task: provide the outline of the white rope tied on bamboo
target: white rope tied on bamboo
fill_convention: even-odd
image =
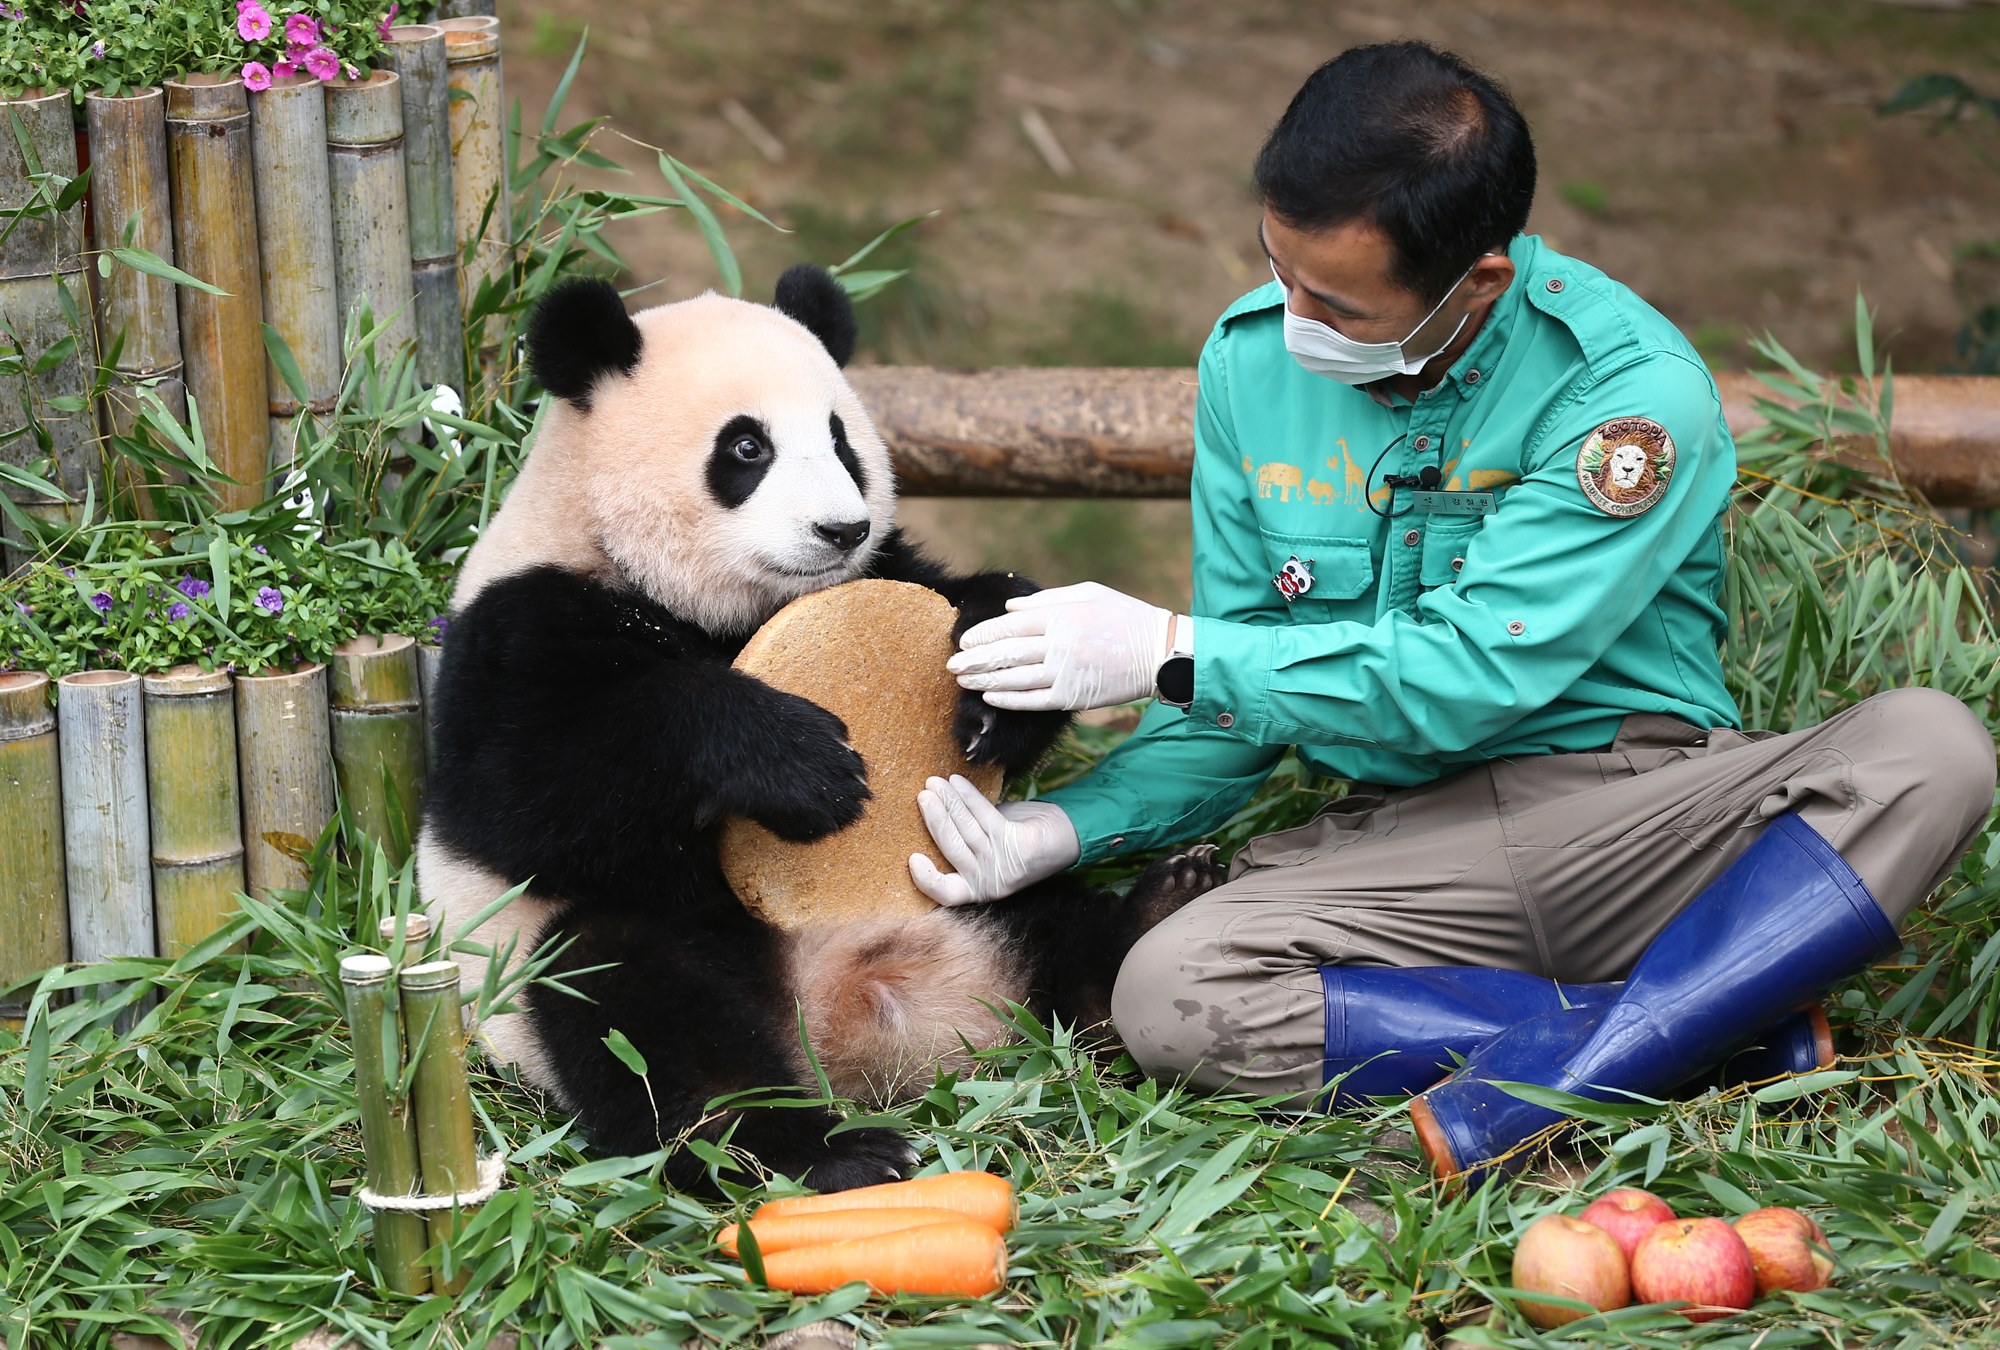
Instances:
[[[505,1172],[505,1154],[497,1149],[479,1162],[478,1186],[471,1190],[442,1195],[384,1196],[363,1185],[354,1195],[369,1209],[377,1210],[425,1212],[477,1205],[491,1199],[501,1187]]]

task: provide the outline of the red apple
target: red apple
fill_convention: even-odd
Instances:
[[[1782,1289],[1806,1292],[1824,1288],[1830,1281],[1834,1263],[1819,1248],[1825,1247],[1825,1236],[1810,1217],[1794,1209],[1770,1206],[1739,1217],[1733,1226],[1751,1255],[1759,1295]]]
[[[1693,1306],[1681,1310],[1692,1321],[1708,1321],[1748,1307],[1757,1293],[1756,1276],[1748,1247],[1732,1226],[1719,1218],[1679,1219],[1657,1225],[1642,1238],[1631,1260],[1631,1285],[1638,1298],[1645,1302],[1682,1301]]]
[[[1624,1188],[1610,1191],[1594,1200],[1584,1209],[1579,1217],[1602,1228],[1613,1237],[1629,1262],[1639,1242],[1656,1224],[1675,1220],[1676,1214],[1661,1198],[1643,1190]]]
[[[1522,1235],[1514,1256],[1512,1282],[1517,1289],[1579,1300],[1602,1312],[1624,1307],[1630,1302],[1631,1292],[1626,1260],[1611,1236],[1598,1226],[1572,1217],[1551,1213],[1536,1219]],[[1537,1328],[1554,1328],[1590,1315],[1585,1311],[1521,1299],[1519,1309]]]

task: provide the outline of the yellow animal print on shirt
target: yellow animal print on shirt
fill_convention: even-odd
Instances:
[[[1333,485],[1315,478],[1308,481],[1305,486],[1308,495],[1314,505],[1327,505],[1331,503],[1334,490]]]
[[[1279,501],[1291,501],[1295,492],[1303,497],[1303,470],[1297,465],[1274,461],[1259,466],[1255,475],[1260,498],[1270,498],[1274,487],[1279,488]]]

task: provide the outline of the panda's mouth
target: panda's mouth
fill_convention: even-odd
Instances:
[[[845,558],[816,569],[797,568],[769,562],[765,563],[767,570],[782,575],[803,580],[815,580],[825,578],[850,569],[853,563],[852,559]]]

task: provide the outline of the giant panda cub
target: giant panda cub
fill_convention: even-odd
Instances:
[[[515,486],[462,564],[436,696],[434,763],[419,850],[420,887],[450,935],[512,886],[528,888],[471,938],[494,955],[556,951],[550,974],[482,1028],[492,1049],[571,1112],[596,1148],[636,1154],[695,1137],[717,1140],[825,1191],[904,1176],[915,1158],[897,1132],[872,1127],[828,1135],[838,1117],[821,1108],[708,1105],[754,1089],[816,1083],[799,1031],[839,1093],[879,1101],[928,1086],[932,1070],[1008,1034],[992,1008],[1009,999],[1077,1026],[1106,1022],[1113,975],[1138,935],[1221,877],[1208,849],[1155,863],[1121,900],[1058,877],[1005,902],[784,934],[748,913],[725,882],[717,858],[717,822],[742,815],[791,840],[814,840],[857,820],[869,795],[867,769],[834,714],[730,668],[747,637],[792,598],[861,577],[928,585],[956,605],[960,633],[1034,587],[1012,574],[955,575],[923,557],[893,526],[893,473],[883,442],[841,371],[856,338],[848,297],[825,270],[800,265],[780,278],[773,307],[708,294],[629,316],[608,282],[575,279],[553,289],[530,318],[529,365],[553,401]],[[1065,728],[1060,715],[1000,713],[966,693],[953,728],[974,761],[1027,770]],[[676,1185],[704,1186],[706,1166],[678,1147],[667,1166]],[[643,1080],[606,1048],[615,1028],[645,1057]],[[468,985],[484,981],[485,958],[465,960]]]

